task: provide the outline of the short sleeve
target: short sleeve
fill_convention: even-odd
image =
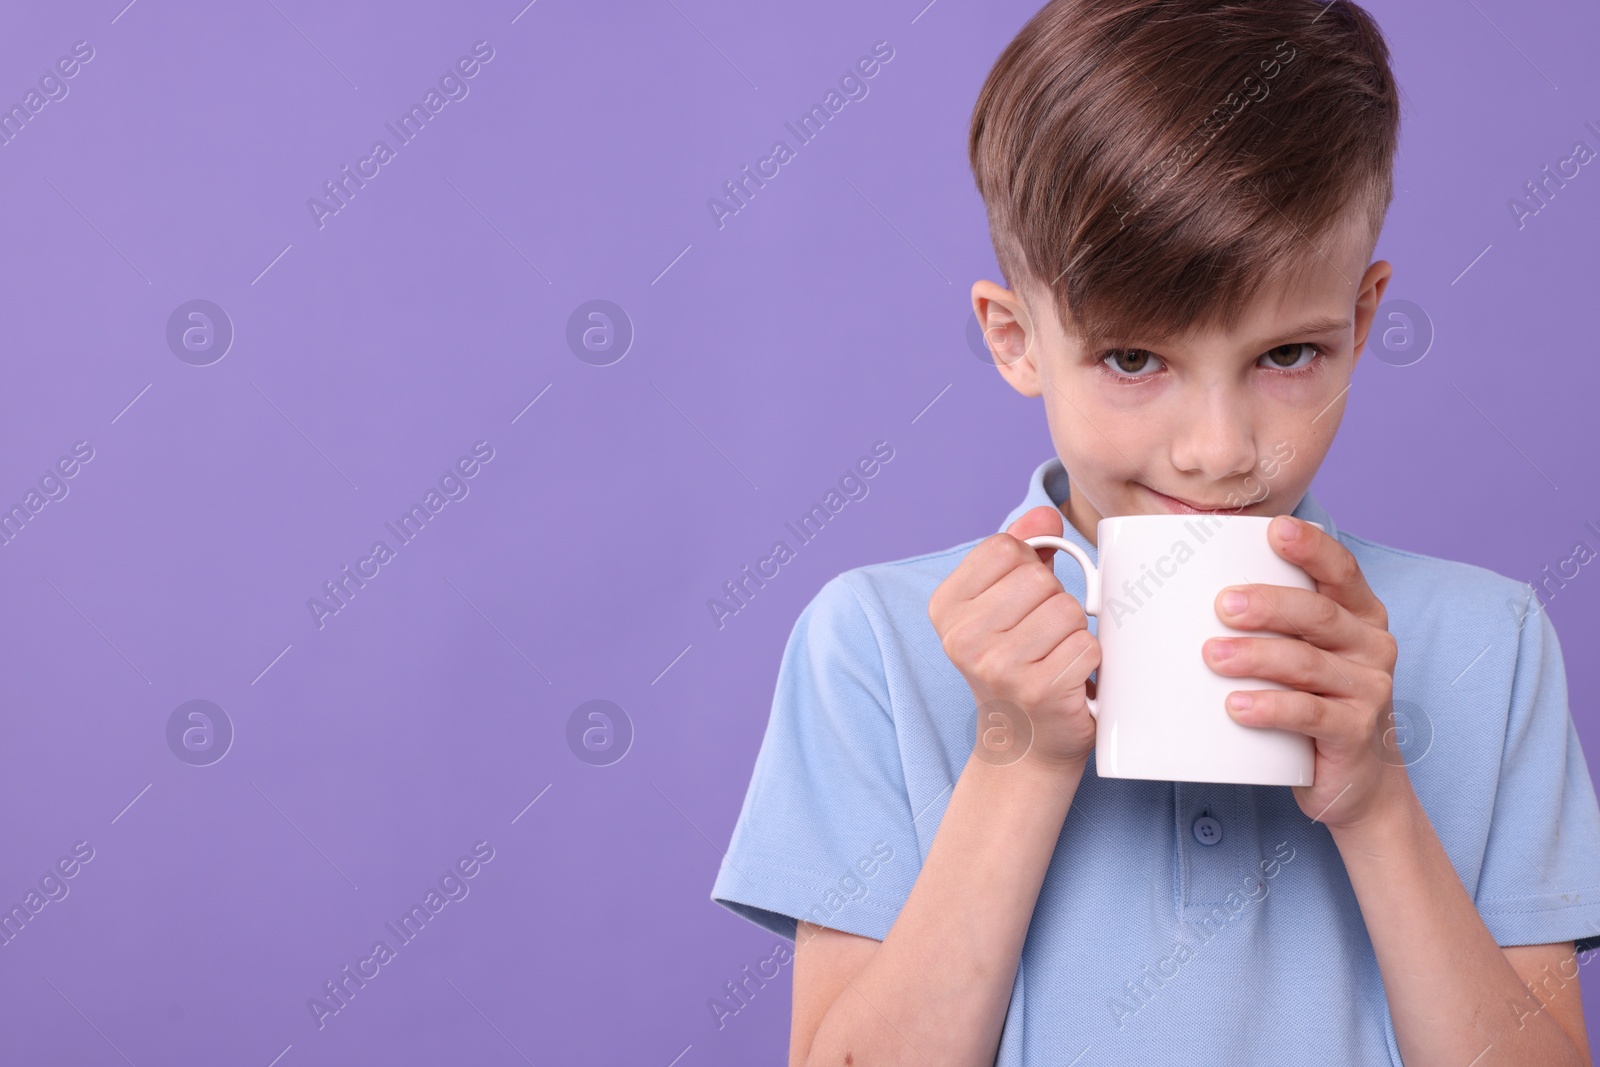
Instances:
[[[1600,808],[1569,706],[1562,653],[1553,624],[1526,587],[1533,608],[1522,617],[1499,779],[1482,867],[1474,900],[1487,928],[1501,946],[1576,941],[1581,952],[1600,945]]]
[[[883,941],[909,894],[920,867],[920,856],[880,645],[846,572],[829,580],[802,611],[791,632],[780,663],[770,715],[739,816],[710,895],[713,901],[768,930],[794,940],[798,919]]]

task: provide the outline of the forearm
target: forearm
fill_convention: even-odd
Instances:
[[[1405,1067],[1485,1067],[1532,1064],[1581,1067],[1581,1060],[1568,1037],[1525,986],[1485,926],[1408,781],[1395,800],[1365,827],[1333,830],[1376,954]]]
[[[1026,933],[1056,842],[1084,770],[1082,765],[1053,772],[1025,760],[997,767],[972,756],[959,777],[923,867],[890,932],[868,963],[827,1011],[813,1041],[807,1065],[842,1065],[848,1052],[857,1065],[993,1065]]]

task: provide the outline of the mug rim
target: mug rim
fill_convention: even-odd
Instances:
[[[1146,520],[1162,521],[1179,520],[1187,522],[1197,519],[1213,519],[1225,521],[1246,520],[1269,523],[1279,515],[1201,514],[1188,514],[1170,513],[1166,514],[1148,513],[1137,513],[1132,514],[1102,517],[1097,523],[1097,528],[1112,522]],[[1281,513],[1306,523],[1326,532],[1326,526],[1313,520],[1300,519],[1290,513]]]

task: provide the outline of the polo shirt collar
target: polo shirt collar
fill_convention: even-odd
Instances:
[[[1053,456],[1037,466],[1030,479],[1027,492],[1022,502],[1009,513],[998,528],[1002,533],[1024,513],[1037,506],[1059,507],[1067,501],[1069,494],[1068,475],[1059,456]],[[1337,530],[1331,518],[1308,490],[1291,513],[1296,518],[1320,524],[1328,534],[1337,538]],[[1097,564],[1098,560],[1096,548],[1063,516],[1064,537],[1082,547]]]

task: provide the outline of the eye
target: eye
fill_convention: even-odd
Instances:
[[[1158,359],[1154,354],[1142,349],[1114,349],[1103,354],[1099,363],[1114,377],[1124,379],[1139,379],[1152,376],[1141,372],[1146,368],[1158,365],[1154,362]]]
[[[1269,362],[1265,365],[1273,369],[1292,373],[1310,372],[1318,362],[1318,357],[1326,354],[1319,346],[1305,342],[1294,342],[1277,346],[1265,352],[1261,358]],[[1304,361],[1300,361],[1303,355]]]

